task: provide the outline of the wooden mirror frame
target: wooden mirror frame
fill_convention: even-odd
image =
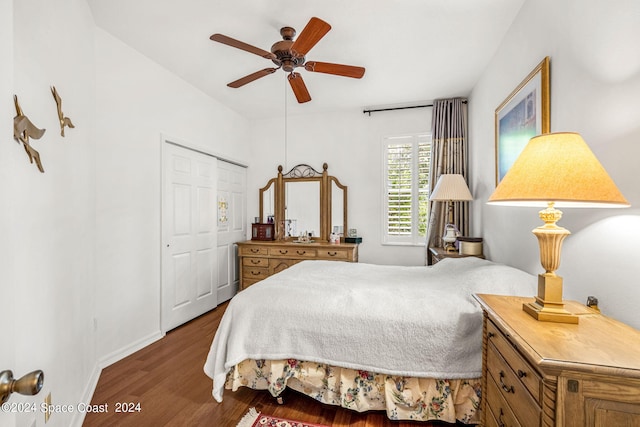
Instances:
[[[299,182],[320,182],[320,234],[313,237],[322,241],[329,241],[332,228],[332,183],[335,183],[337,187],[343,191],[343,240],[348,230],[347,218],[348,214],[347,199],[348,187],[341,184],[336,177],[328,175],[328,165],[324,162],[322,173],[307,164],[298,164],[289,171],[283,174],[283,167],[279,164],[277,177],[270,179],[264,187],[259,190],[259,198],[260,222],[264,223],[264,195],[274,184],[274,219],[276,240],[288,240],[285,236],[284,223],[286,216],[286,183]]]

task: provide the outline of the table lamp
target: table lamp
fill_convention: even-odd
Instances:
[[[585,142],[578,133],[561,132],[540,135],[532,138],[528,143],[488,200],[489,204],[520,206],[540,206],[547,207],[539,212],[539,217],[545,224],[534,229],[533,233],[538,238],[540,250],[540,261],[546,272],[538,275],[538,293],[534,302],[523,304],[523,310],[538,320],[565,323],[578,323],[578,316],[567,311],[562,300],[562,278],[555,273],[559,266],[562,242],[571,232],[555,224],[563,215],[556,207],[629,207],[629,204]]]
[[[448,217],[443,235],[444,249],[448,251],[455,251],[455,247],[454,243],[456,239],[453,213],[453,201],[469,201],[473,199],[466,182],[464,178],[461,174],[441,174],[429,198],[432,201],[443,201],[448,203]]]

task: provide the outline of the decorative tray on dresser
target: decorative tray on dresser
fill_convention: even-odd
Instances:
[[[328,260],[354,262],[358,262],[358,244],[345,243],[333,244],[327,242],[297,243],[290,241],[258,241],[253,240],[237,243],[240,263],[240,291],[259,281],[304,260]]]
[[[575,302],[567,301],[565,307],[580,316],[579,324],[566,324],[537,321],[522,310],[522,304],[534,298],[487,295],[475,295],[484,311],[482,424],[486,426],[563,426],[570,427],[601,426],[640,426],[640,331]]]

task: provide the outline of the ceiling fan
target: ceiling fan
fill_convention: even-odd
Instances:
[[[289,74],[287,78],[299,103],[309,102],[311,98],[301,75],[294,71],[297,67],[304,67],[304,70],[354,78],[361,78],[366,70],[362,67],[315,61],[307,62],[305,56],[332,27],[320,18],[312,17],[295,41],[296,30],[291,27],[284,27],[279,31],[283,39],[272,45],[270,52],[242,42],[221,34],[214,34],[209,38],[214,41],[252,53],[271,60],[278,67],[272,68],[266,68],[243,77],[228,84],[229,87],[237,88],[270,74],[281,68]]]

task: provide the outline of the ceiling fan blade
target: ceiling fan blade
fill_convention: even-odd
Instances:
[[[304,103],[312,100],[306,86],[302,77],[299,73],[290,73],[287,77],[294,93],[299,103]]]
[[[212,40],[233,47],[249,52],[268,59],[274,59],[277,57],[272,53],[267,51],[248,44],[229,37],[221,34],[216,33],[209,37]]]
[[[255,72],[239,79],[226,85],[232,88],[238,88],[256,80],[267,75],[274,73],[279,68],[265,68],[265,69]]]
[[[291,47],[291,50],[301,55],[306,55],[315,45],[331,28],[329,24],[318,18],[312,17],[295,41]]]
[[[336,75],[354,78],[362,78],[365,72],[365,68],[356,66],[338,64],[322,62],[311,61],[306,63],[305,64],[305,70],[313,72],[317,72]]]

